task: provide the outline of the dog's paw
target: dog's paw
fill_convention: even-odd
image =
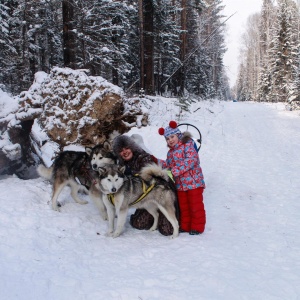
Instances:
[[[82,205],[88,204],[88,201],[84,200],[81,200],[77,202]]]
[[[105,235],[108,237],[113,237],[113,232],[107,232]]]
[[[55,211],[61,212],[60,211],[61,204],[60,203],[56,201],[52,201],[52,209]]]
[[[153,231],[155,231],[157,228],[157,226],[153,226],[148,230]]]
[[[178,233],[177,235],[175,234],[174,234],[170,236],[170,239],[173,239],[178,237]]]
[[[101,214],[102,219],[105,221],[109,220],[108,219],[108,215],[106,214]]]
[[[56,205],[57,206],[52,206],[52,209],[55,211],[60,212],[60,207]]]
[[[114,232],[112,236],[114,238],[119,237],[121,233],[122,232]]]

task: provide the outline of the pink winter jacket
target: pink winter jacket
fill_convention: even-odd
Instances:
[[[182,137],[176,145],[168,151],[166,161],[158,159],[158,164],[165,168],[169,169],[172,173],[174,178],[177,190],[182,191],[190,190],[196,188],[201,187],[205,188],[204,176],[203,175],[198,154],[194,146],[194,141],[193,141],[189,132],[182,133]]]

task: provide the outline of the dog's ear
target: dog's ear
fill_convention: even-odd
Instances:
[[[126,167],[124,166],[120,167],[119,166],[119,170],[123,175],[126,169]]]
[[[98,171],[99,175],[102,175],[107,171],[105,167],[98,167]]]
[[[113,163],[118,164],[118,160],[116,156],[111,152],[107,152],[109,153],[107,155],[109,159],[110,158],[115,162]]]
[[[106,140],[103,145],[103,148],[108,151],[111,151],[112,147],[111,149],[111,145],[110,142]]]
[[[89,147],[85,147],[85,152],[90,156],[92,152],[92,148]]]

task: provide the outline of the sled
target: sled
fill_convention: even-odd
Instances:
[[[198,147],[196,143],[196,149],[198,153],[201,147],[202,141],[202,136],[200,130],[195,126],[191,124],[187,123],[182,123],[180,124],[176,127],[185,126],[186,126],[186,130],[187,132],[189,127],[193,127],[198,132],[199,136],[198,140],[197,138],[196,141],[199,145]]]

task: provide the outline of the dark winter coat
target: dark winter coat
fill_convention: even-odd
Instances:
[[[139,173],[142,168],[148,164],[152,163],[154,162],[150,154],[145,151],[132,139],[128,136],[123,135],[116,137],[113,143],[113,151],[118,158],[120,166],[121,165],[127,166],[126,167],[126,175],[134,175]],[[123,148],[129,149],[133,152],[133,156],[131,160],[129,161],[124,161],[120,155],[120,151],[121,152]]]
[[[140,170],[145,166],[150,163],[154,163],[153,159],[150,154],[145,151],[132,139],[128,136],[123,135],[116,137],[113,143],[113,151],[118,158],[120,165],[124,165],[126,168],[125,175],[132,175],[139,174]],[[147,230],[151,228],[153,224],[154,220],[153,216],[145,209],[137,209],[134,214],[130,218],[130,223],[134,228],[142,230]],[[173,234],[173,227],[163,214],[159,212],[158,230],[161,234],[165,235],[169,235]],[[124,161],[120,155],[123,148],[130,149],[133,153],[133,158],[129,161]],[[178,205],[176,202],[175,207],[178,212]]]

